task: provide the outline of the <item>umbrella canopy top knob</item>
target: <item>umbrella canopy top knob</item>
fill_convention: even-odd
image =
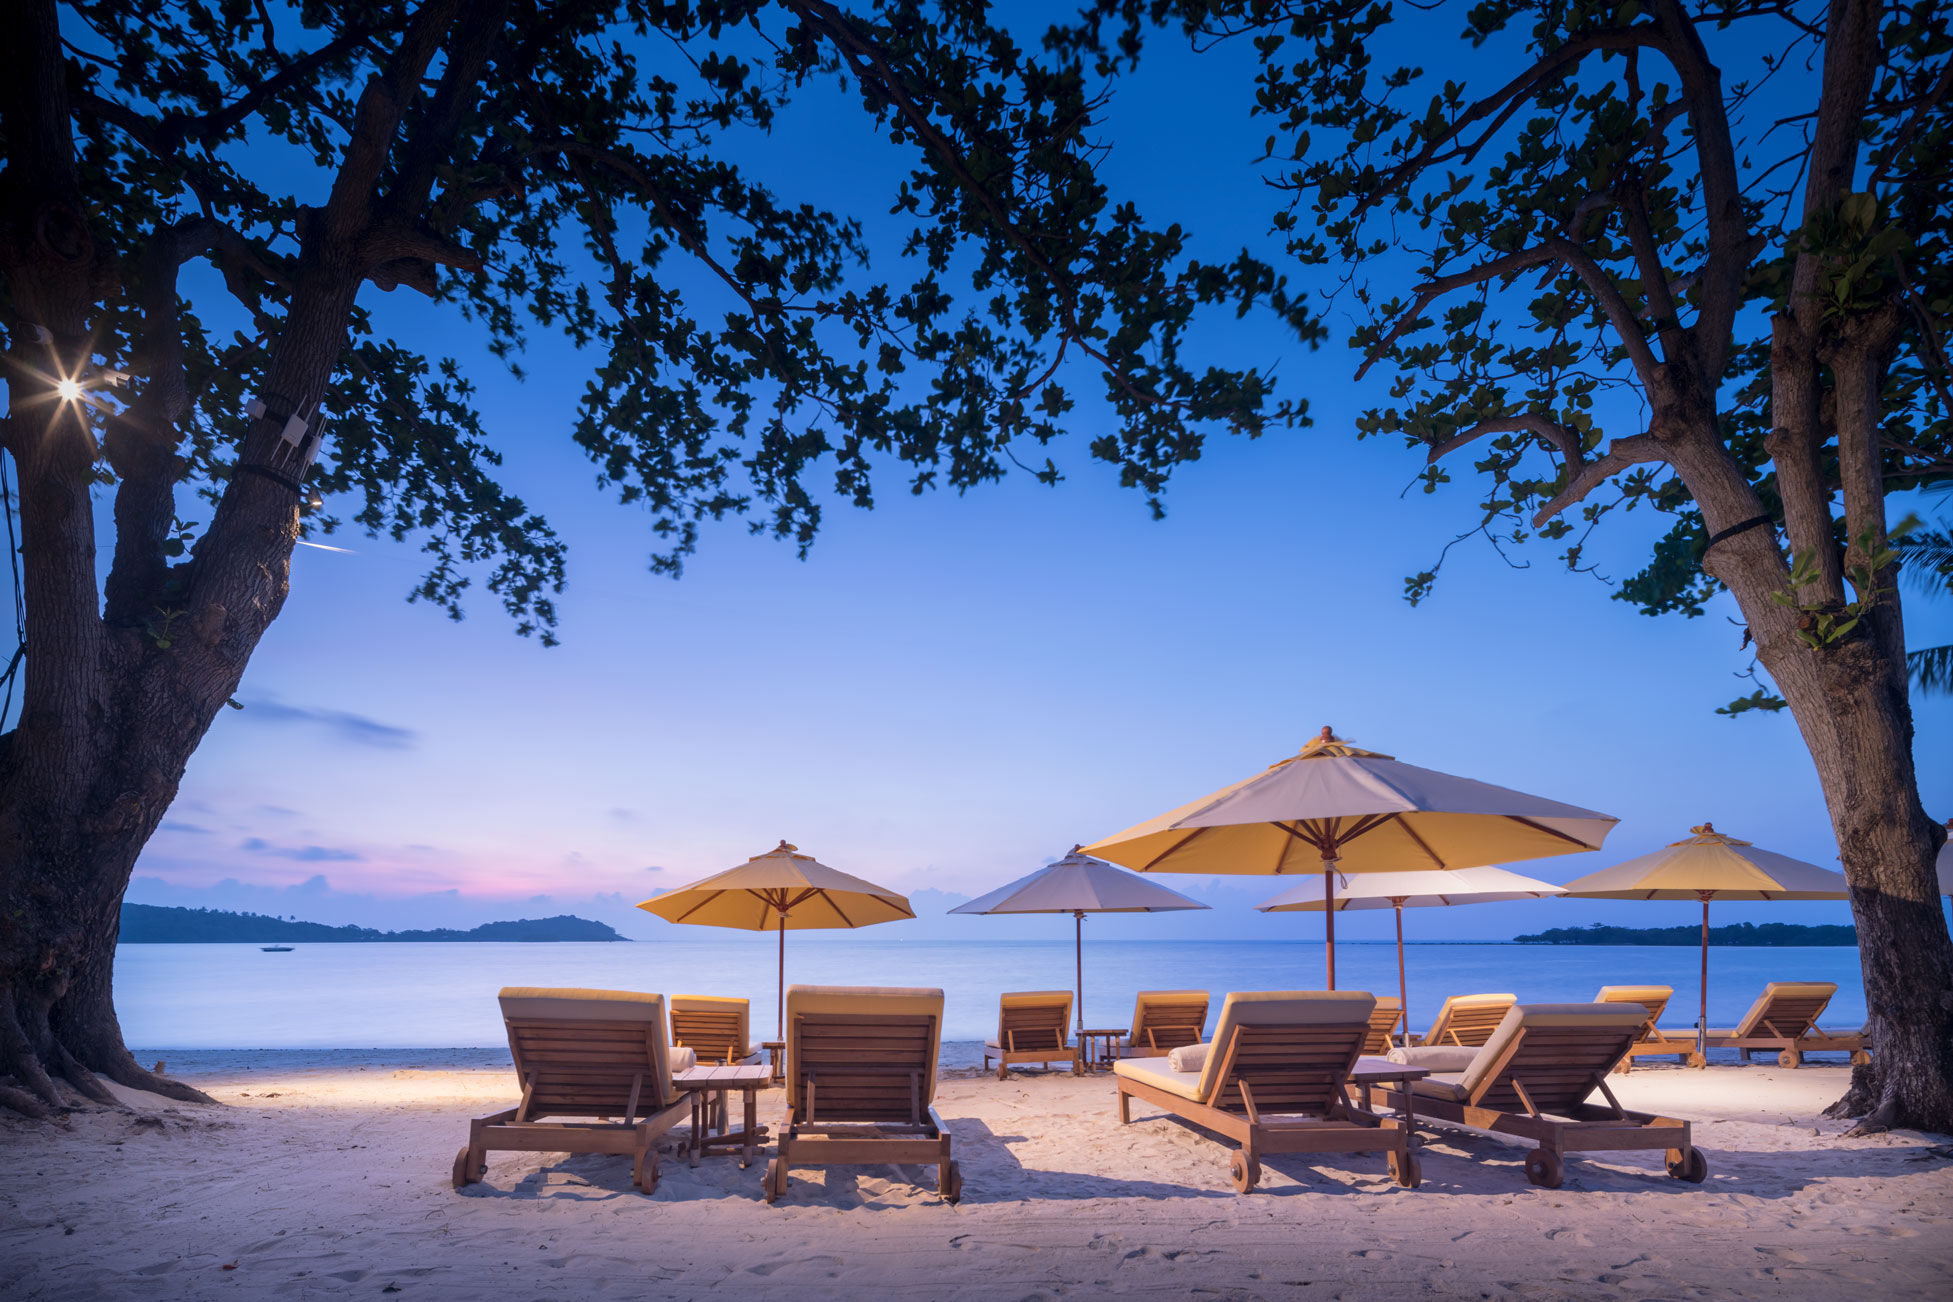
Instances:
[[[1693,835],[1683,840],[1671,843],[1670,846],[1693,845],[1724,845],[1747,846],[1754,843],[1717,832],[1711,821],[1690,828]]]
[[[1336,757],[1349,757],[1390,759],[1394,757],[1352,746],[1345,740],[1335,735],[1330,725],[1323,725],[1318,736],[1309,740],[1301,749],[1297,755],[1279,762],[1270,768],[1279,767],[1296,759],[1310,759]]]

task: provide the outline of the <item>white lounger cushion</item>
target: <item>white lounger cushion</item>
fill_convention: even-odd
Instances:
[[[658,1029],[646,1037],[653,1070],[668,1078],[672,1070],[666,1035],[666,1008],[663,994],[572,988],[511,987],[500,990],[498,997],[504,1020],[640,1022]]]
[[[1464,1046],[1434,1045],[1390,1049],[1385,1056],[1389,1062],[1419,1067],[1438,1073],[1464,1071],[1477,1056],[1479,1049]]]
[[[1155,1087],[1172,1094],[1194,1101],[1200,1101],[1200,1073],[1193,1071],[1176,1071],[1169,1057],[1119,1059],[1114,1065],[1115,1074]]]

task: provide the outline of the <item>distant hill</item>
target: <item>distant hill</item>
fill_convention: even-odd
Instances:
[[[121,910],[120,943],[294,943],[496,941],[505,942],[628,941],[607,924],[566,915],[543,919],[491,922],[466,931],[450,929],[383,931],[349,925],[338,927],[248,913],[124,903]]]
[[[1713,946],[1758,947],[1826,946],[1856,946],[1855,926],[1769,923],[1758,926],[1747,922],[1710,928],[1709,943]],[[1632,928],[1592,924],[1583,928],[1554,928],[1535,934],[1517,936],[1515,942],[1527,944],[1578,945],[1700,946],[1702,929],[1696,925],[1655,928]]]

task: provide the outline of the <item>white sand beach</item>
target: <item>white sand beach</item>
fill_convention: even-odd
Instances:
[[[1263,1186],[1241,1197],[1227,1185],[1225,1148],[1182,1123],[1136,1108],[1133,1126],[1116,1125],[1111,1077],[954,1075],[938,1093],[966,1180],[960,1206],[936,1197],[933,1169],[798,1170],[782,1204],[761,1201],[760,1169],[717,1154],[695,1169],[668,1155],[654,1195],[634,1192],[625,1158],[495,1153],[485,1182],[456,1193],[448,1174],[469,1118],[513,1101],[512,1075],[482,1051],[200,1054],[173,1068],[224,1105],[185,1106],[125,1093],[134,1111],[75,1114],[68,1130],[0,1121],[11,1178],[0,1196],[0,1298],[21,1299],[265,1297],[656,1298],[758,1295],[1034,1299],[1101,1295],[1350,1298],[1943,1296],[1953,1267],[1953,1147],[1906,1132],[1850,1140],[1818,1113],[1845,1085],[1842,1067],[1644,1068],[1614,1082],[1625,1104],[1693,1118],[1713,1171],[1702,1187],[1667,1179],[1657,1153],[1576,1157],[1559,1191],[1528,1186],[1514,1145],[1432,1131],[1418,1191],[1390,1184],[1380,1155],[1266,1159]],[[762,1119],[780,1108],[776,1089],[761,1095]]]

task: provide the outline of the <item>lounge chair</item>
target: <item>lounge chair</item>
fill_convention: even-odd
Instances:
[[[943,1003],[940,989],[792,986],[785,993],[787,1120],[778,1137],[778,1156],[765,1168],[764,1193],[769,1204],[786,1193],[792,1166],[928,1163],[937,1165],[939,1193],[951,1204],[960,1198],[961,1176],[951,1154],[951,1136],[933,1105]]]
[[[1078,1052],[1068,1042],[1073,995],[1068,991],[1006,992],[1000,996],[999,1021],[996,1038],[985,1042],[984,1067],[987,1071],[992,1058],[998,1059],[997,1079],[1004,1080],[1011,1065],[1068,1061],[1076,1072],[1080,1067]]]
[[[1114,1064],[1120,1123],[1131,1123],[1131,1100],[1135,1097],[1241,1145],[1228,1162],[1234,1189],[1246,1193],[1260,1180],[1262,1154],[1386,1151],[1390,1171],[1400,1184],[1415,1188],[1421,1172],[1409,1148],[1407,1131],[1397,1119],[1380,1117],[1350,1101],[1346,1078],[1361,1055],[1375,1000],[1362,992],[1259,992],[1227,994],[1210,1044],[1183,1048],[1166,1057],[1121,1060]]]
[[[673,1059],[667,1045],[665,1005],[663,995],[586,989],[504,988],[499,997],[522,1097],[517,1107],[470,1121],[469,1142],[456,1156],[451,1179],[457,1189],[484,1178],[488,1152],[498,1150],[631,1155],[633,1186],[649,1194],[658,1179],[657,1140],[693,1114],[694,1097],[673,1087]],[[597,1118],[593,1121],[543,1121],[544,1117]]]
[[[1509,993],[1455,996],[1446,999],[1428,1032],[1414,1043],[1430,1046],[1440,1045],[1471,1047],[1482,1045],[1499,1024],[1506,1011],[1516,1004],[1517,996]]]
[[[1369,1019],[1369,1029],[1364,1048],[1364,1054],[1382,1056],[1393,1046],[1391,1037],[1403,1021],[1405,1015],[1401,999],[1393,997],[1378,997]]]
[[[1203,990],[1151,990],[1138,992],[1127,1036],[1117,1047],[1118,1057],[1162,1057],[1181,1045],[1200,1043],[1209,1005],[1209,993]]]
[[[1696,1054],[1695,1035],[1662,1030],[1656,1025],[1674,994],[1673,988],[1665,985],[1621,985],[1600,987],[1595,1002],[1639,1005],[1647,1011],[1641,1036],[1614,1070],[1618,1074],[1628,1074],[1636,1058],[1652,1056],[1674,1056],[1684,1063],[1689,1062]]]
[[[1707,1176],[1707,1157],[1693,1146],[1688,1121],[1622,1109],[1604,1079],[1638,1039],[1647,1018],[1641,1006],[1616,1003],[1515,1005],[1508,1010],[1487,1042],[1474,1050],[1436,1046],[1393,1051],[1390,1059],[1432,1069],[1433,1075],[1410,1084],[1411,1097],[1419,1117],[1535,1140],[1539,1146],[1525,1157],[1526,1176],[1534,1185],[1556,1189],[1563,1183],[1566,1152],[1665,1148],[1669,1176],[1698,1184]],[[1370,1099],[1401,1107],[1405,1101],[1400,1086],[1375,1086]],[[1586,1102],[1598,1090],[1607,1106]]]
[[[1776,1051],[1780,1067],[1796,1068],[1808,1052],[1847,1052],[1851,1063],[1858,1066],[1871,1061],[1862,1032],[1833,1033],[1817,1027],[1817,1022],[1837,990],[1836,983],[1824,982],[1769,983],[1736,1028],[1707,1030],[1708,1048],[1737,1048],[1743,1062],[1750,1062],[1752,1053]]]
[[[751,1065],[761,1062],[763,1051],[760,1045],[749,1040],[749,1000],[741,998],[677,995],[670,999],[671,1043],[692,1048],[702,1065]]]

